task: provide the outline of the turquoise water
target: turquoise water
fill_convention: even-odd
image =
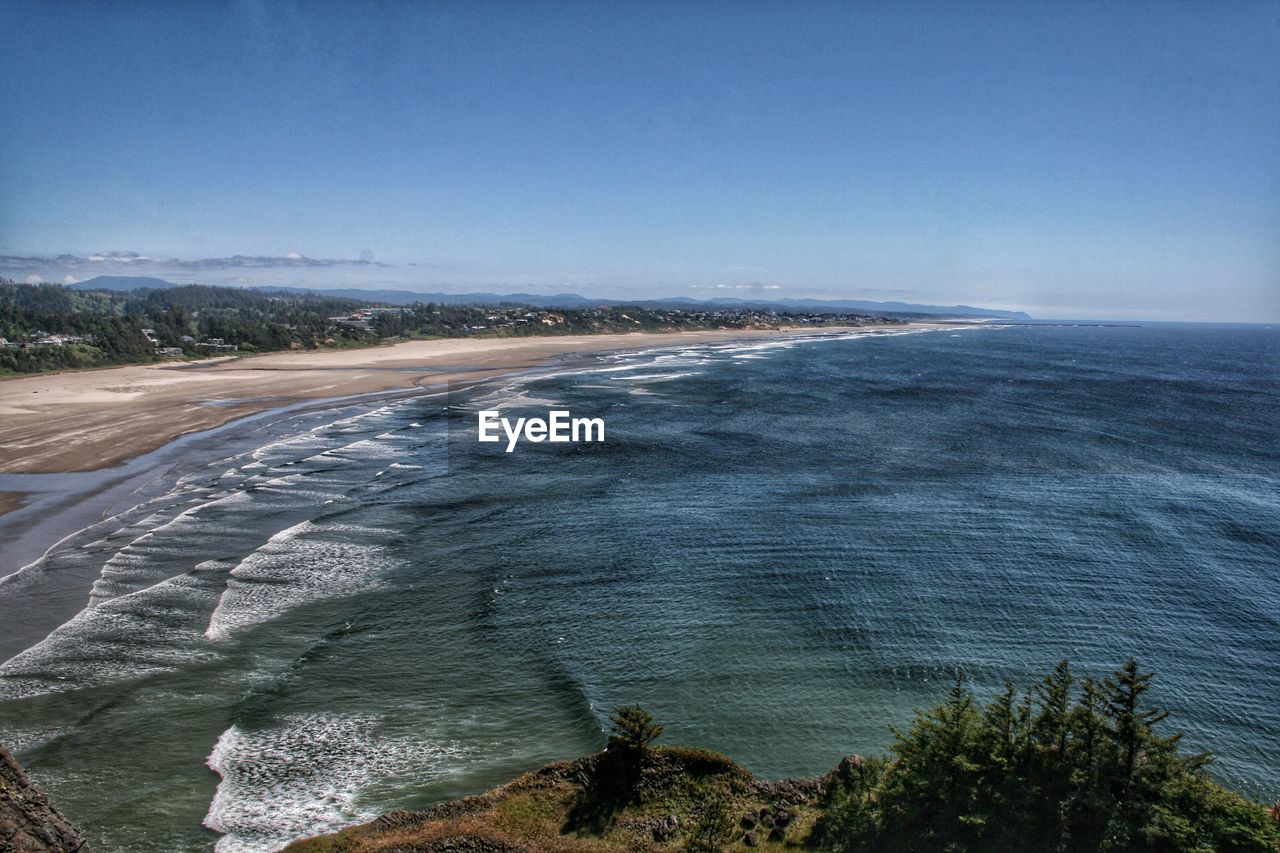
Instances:
[[[96,541],[52,553],[38,569],[100,564],[90,608],[0,669],[0,739],[13,744],[36,778],[103,850],[270,850],[294,837],[484,789],[546,761],[599,748],[605,716],[615,704],[642,702],[667,726],[667,739],[719,748],[765,776],[823,773],[848,752],[879,753],[892,741],[887,726],[940,699],[958,672],[979,692],[1036,677],[1067,656],[1081,674],[1104,674],[1133,654],[1158,673],[1156,694],[1192,747],[1217,753],[1215,771],[1226,783],[1262,800],[1280,798],[1280,333],[1262,329],[998,328],[745,345],[718,344],[616,356],[481,392],[358,407],[189,476]],[[477,409],[536,415],[553,406],[607,419],[605,444],[501,446],[475,443]]]

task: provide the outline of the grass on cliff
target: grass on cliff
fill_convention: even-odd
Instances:
[[[754,837],[761,849],[783,849],[786,838],[794,842],[808,835],[819,816],[824,787],[818,780],[763,783],[728,758],[710,751],[679,747],[652,747],[631,756],[612,749],[574,761],[552,764],[483,795],[415,812],[390,813],[373,822],[332,835],[298,842],[287,849],[293,853],[336,853],[340,851],[474,850],[627,851],[657,848],[717,850],[739,845],[746,832],[740,821],[748,812],[756,815]],[[761,811],[766,822],[776,824],[778,814],[789,825],[770,841],[771,828],[760,824]]]

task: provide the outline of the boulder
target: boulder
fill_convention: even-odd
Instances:
[[[674,836],[679,826],[679,821],[675,815],[668,815],[658,821],[652,826],[651,834],[654,840],[659,843],[664,842]]]
[[[863,780],[865,772],[865,760],[861,755],[851,754],[842,759],[836,769],[837,776],[846,788],[850,788],[860,785]]]

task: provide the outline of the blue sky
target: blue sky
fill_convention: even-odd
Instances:
[[[583,293],[617,297],[746,295],[891,299],[1025,309],[1039,316],[1278,321],[1280,317],[1280,2],[1126,3],[567,3],[15,2],[0,0],[0,117],[0,276],[64,281],[108,270],[207,282]]]

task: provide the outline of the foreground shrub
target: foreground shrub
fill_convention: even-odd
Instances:
[[[835,850],[1240,851],[1276,853],[1280,824],[1262,807],[1220,787],[1205,774],[1208,756],[1178,753],[1180,735],[1158,732],[1168,713],[1146,705],[1152,677],[1131,660],[1103,681],[1086,679],[1078,685],[1066,662],[1021,695],[1011,683],[984,707],[958,682],[944,704],[917,716],[907,732],[895,731],[894,758],[873,774],[836,775],[826,813],[810,839],[820,847]]]

